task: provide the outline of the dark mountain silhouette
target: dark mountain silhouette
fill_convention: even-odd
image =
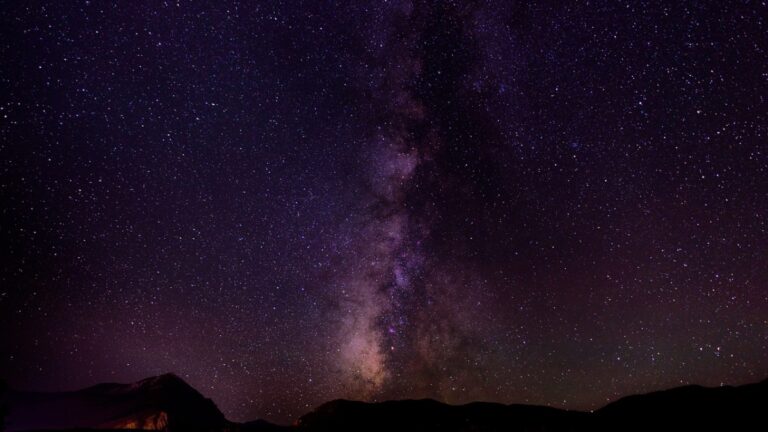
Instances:
[[[47,393],[10,391],[8,395],[10,412],[6,422],[8,432],[24,430],[84,428],[117,429],[153,429],[210,431],[223,429],[228,423],[223,415],[212,401],[204,397],[180,378],[170,373],[129,384],[100,384],[75,392]]]
[[[624,430],[634,431],[645,430],[710,430],[755,431],[768,429],[766,418],[768,414],[768,379],[761,382],[735,387],[727,386],[708,388],[693,385],[645,394],[625,397],[602,408],[595,413],[602,425],[625,425]]]
[[[4,380],[0,379],[0,432],[5,432],[5,420],[7,408],[6,405],[6,396],[7,386]]]
[[[491,403],[475,403],[453,406],[430,400],[413,400],[367,403],[339,400],[326,403],[300,419],[298,428],[313,431],[369,431],[373,432],[402,430],[455,432],[464,431],[685,431],[704,431],[717,430],[738,431],[765,430],[765,418],[768,413],[768,380],[759,383],[735,387],[706,388],[698,386],[690,386],[623,398],[593,413],[562,410],[538,406],[506,405]]]
[[[428,400],[409,400],[368,403],[338,400],[327,403],[300,419],[298,427],[312,431],[394,431],[399,430],[422,431],[491,431],[508,430],[531,431],[567,431],[574,430],[573,425],[587,424],[590,414],[581,412],[570,412],[547,407],[474,402],[466,405],[454,406],[427,399]]]
[[[477,402],[458,406],[445,404],[434,400],[407,400],[372,403],[338,400],[326,403],[302,417],[292,426],[277,426],[262,420],[245,423],[228,422],[215,405],[175,375],[167,374],[131,384],[102,384],[75,392],[53,393],[9,392],[6,398],[10,409],[7,425],[8,431],[80,429],[158,429],[172,432],[189,431],[244,432],[275,431],[315,432],[326,431],[443,431],[447,432],[482,431],[638,431],[721,430],[738,431],[765,430],[764,418],[768,410],[768,381],[736,387],[709,388],[690,386],[623,398],[594,412],[567,411],[548,407]]]

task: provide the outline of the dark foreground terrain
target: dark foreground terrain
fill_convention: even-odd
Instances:
[[[432,400],[409,400],[368,403],[343,400],[331,401],[303,416],[292,426],[277,426],[260,420],[246,423],[229,422],[211,401],[172,373],[130,384],[101,384],[75,392],[42,393],[7,391],[3,400],[9,411],[5,424],[7,432],[31,430],[105,430],[128,429],[163,430],[170,432],[187,431],[245,432],[290,430],[297,431],[587,431],[691,431],[697,430],[765,431],[768,418],[768,381],[736,387],[709,388],[690,386],[623,398],[592,413],[560,410],[548,407],[521,405],[506,405],[480,402],[457,406],[449,405]]]

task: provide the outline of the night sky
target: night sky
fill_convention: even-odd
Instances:
[[[128,382],[172,370],[215,401],[231,420],[267,419],[285,423],[334,397],[373,400],[431,397],[451,403],[483,400],[592,410],[623,395],[687,384],[743,384],[768,377],[768,7],[765,1],[585,1],[329,2],[323,1],[247,2],[129,1],[113,3],[95,1],[3,1],[0,34],[0,373],[17,389],[70,390],[102,382]]]

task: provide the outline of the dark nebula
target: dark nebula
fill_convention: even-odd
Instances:
[[[451,403],[481,400],[593,410],[621,396],[687,384],[743,384],[768,377],[768,7],[765,2],[535,1],[375,2],[195,2],[6,2],[0,23],[0,253],[0,372],[13,387],[37,390],[74,389],[105,381],[128,382],[172,370],[209,397],[233,420],[267,419],[287,423],[323,402],[337,398],[375,400],[428,397]]]

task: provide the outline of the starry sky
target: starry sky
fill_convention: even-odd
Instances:
[[[685,384],[740,384],[768,377],[768,8],[765,1],[454,1],[267,1],[261,2],[107,1],[4,1],[0,30],[0,370],[13,387],[40,390],[70,390],[105,381],[127,382],[172,370],[215,401],[231,420],[267,419],[287,423],[325,401],[340,397],[367,400],[429,397],[452,403],[482,400],[591,410],[623,395]]]

